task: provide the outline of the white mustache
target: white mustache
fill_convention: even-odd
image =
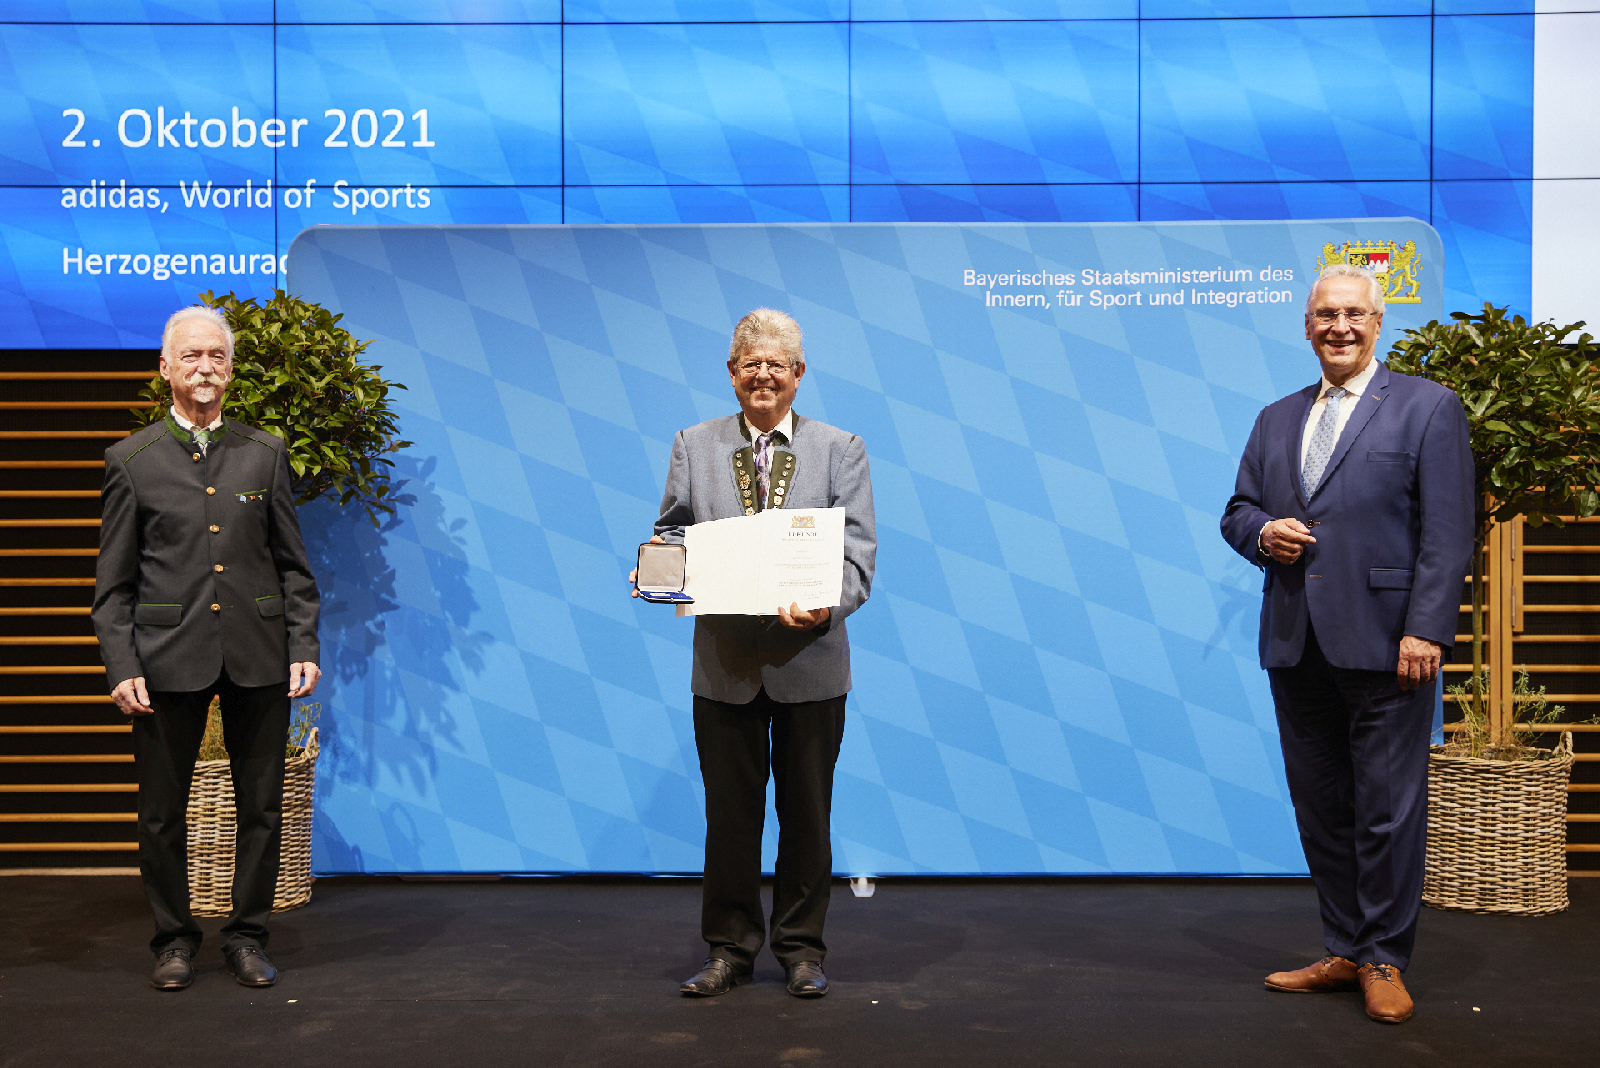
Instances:
[[[187,384],[191,387],[202,385],[213,385],[220,388],[226,386],[227,382],[225,378],[213,373],[196,373],[188,379]]]

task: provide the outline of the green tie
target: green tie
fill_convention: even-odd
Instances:
[[[206,453],[211,435],[209,429],[197,428],[193,431],[194,437],[194,442],[200,446],[202,451]]]

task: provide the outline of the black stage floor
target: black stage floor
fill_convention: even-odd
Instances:
[[[716,999],[682,1000],[674,987],[699,965],[697,880],[507,880],[491,883],[419,883],[385,879],[321,880],[309,907],[276,917],[271,952],[283,978],[268,991],[239,988],[222,969],[212,920],[197,982],[187,992],[159,993],[145,985],[149,920],[134,877],[0,878],[0,1066],[150,1065],[279,1065],[296,1068],[432,1065],[688,1066],[693,1065],[1050,1065],[1249,1066],[1288,1064],[1596,1065],[1600,1054],[1600,886],[1574,880],[1572,909],[1545,919],[1482,917],[1423,910],[1418,957],[1406,978],[1419,1006],[1411,1023],[1386,1027],[1365,1018],[1358,995],[1286,995],[1263,990],[1264,973],[1309,962],[1322,954],[1313,892],[1306,881],[1138,881],[886,880],[865,900],[838,883],[829,924],[831,996],[816,1002],[789,998],[778,965],[765,956],[753,984]]]

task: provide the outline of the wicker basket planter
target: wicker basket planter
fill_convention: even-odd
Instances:
[[[195,916],[225,916],[231,914],[236,830],[234,799],[228,760],[197,761],[187,812],[188,869],[192,911]],[[274,894],[274,913],[301,907],[310,901],[312,878],[310,872],[312,816],[316,760],[320,751],[318,732],[313,728],[300,755],[286,761],[280,870]]]
[[[1435,746],[1430,753],[1428,831],[1423,902],[1431,907],[1491,914],[1541,915],[1568,908],[1565,842],[1568,779],[1573,761],[1571,732],[1564,732],[1552,758],[1518,761],[1449,755],[1446,747]]]

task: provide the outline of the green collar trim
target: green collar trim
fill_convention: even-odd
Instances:
[[[165,420],[167,427],[176,440],[187,445],[195,443],[193,433],[178,424],[169,407]],[[229,418],[223,415],[221,425],[215,430],[211,431],[210,442],[214,443],[228,432]]]

